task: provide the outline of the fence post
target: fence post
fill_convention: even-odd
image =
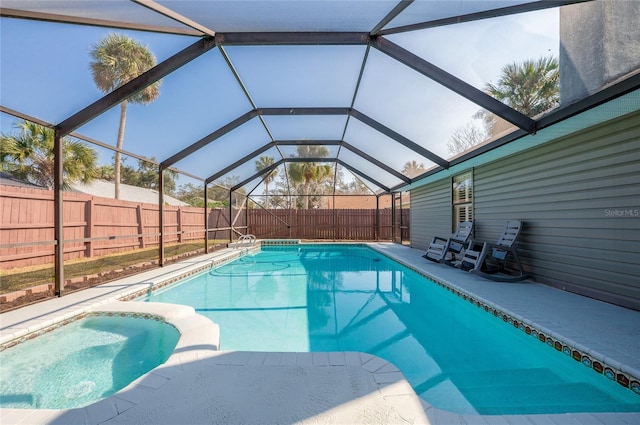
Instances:
[[[182,217],[183,212],[182,207],[178,206],[177,213],[177,221],[178,243],[184,242],[183,241],[182,227],[183,215]]]
[[[379,242],[380,238],[380,217],[379,200],[380,200],[379,196],[376,196],[376,207],[374,225],[374,240]]]
[[[205,230],[204,237],[204,242],[205,254],[209,252],[209,218],[208,213],[207,190],[207,183],[205,180],[204,185],[204,226]]]
[[[94,213],[94,204],[93,197],[86,202],[85,207],[85,215],[86,219],[85,230],[85,240],[87,238],[85,255],[90,258],[94,256],[94,245],[92,240],[94,233],[94,224],[95,220]]]
[[[337,217],[338,215],[337,210],[335,207],[335,195],[334,197],[334,205],[332,217],[333,231],[333,240],[334,242],[339,239],[339,238],[342,235],[338,235]]]
[[[145,248],[145,237],[142,235],[144,234],[143,215],[142,204],[138,204],[136,207],[137,219],[138,223],[139,245],[140,248]]]

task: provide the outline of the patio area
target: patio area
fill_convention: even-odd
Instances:
[[[321,424],[362,423],[495,424],[540,424],[557,423],[594,424],[631,424],[640,421],[640,413],[595,413],[552,415],[500,416],[459,415],[433,408],[415,394],[400,372],[392,365],[377,357],[362,353],[261,353],[217,351],[201,346],[210,342],[195,338],[179,355],[115,395],[81,409],[66,411],[2,409],[0,420],[3,424],[34,423],[50,424],[57,423],[115,424],[234,423],[256,424],[273,423],[317,423]],[[637,379],[640,374],[640,312],[580,296],[531,282],[517,284],[492,282],[447,266],[430,262],[422,258],[422,251],[391,243],[368,244],[382,253],[459,291],[461,296],[468,296],[541,332]],[[3,314],[1,318],[1,342],[74,314],[110,308],[118,299],[149,288],[150,284],[190,273],[237,255],[237,250],[228,249],[212,255],[207,255],[73,294]]]
[[[90,2],[3,0],[0,12],[2,51],[0,126],[2,133],[0,257],[3,309],[49,298],[0,314],[0,344],[5,348],[22,338],[95,311],[158,315],[185,332],[172,358],[116,394],[83,408],[67,410],[0,409],[1,424],[174,424],[178,423],[451,424],[639,424],[640,412],[509,416],[460,415],[437,409],[419,397],[396,366],[374,355],[353,352],[297,353],[225,351],[217,326],[190,307],[130,302],[154,286],[164,286],[240,256],[243,250],[230,247],[249,234],[260,239],[363,243],[428,277],[456,296],[526,335],[640,396],[640,54],[639,1],[597,0],[427,0],[257,1],[94,0]],[[421,258],[434,237],[449,236],[463,222],[473,222],[472,241],[495,241],[511,219],[523,223],[516,245],[519,254],[500,263],[503,272],[515,257],[525,282],[501,283]],[[98,194],[74,192],[80,181],[100,184]]]

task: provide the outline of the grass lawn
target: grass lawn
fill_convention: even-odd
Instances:
[[[84,259],[65,262],[64,278],[69,279],[98,274],[158,260],[158,247],[138,249],[122,253],[103,256],[98,258]],[[42,284],[54,282],[54,268],[52,263],[41,266],[17,269],[4,270],[0,271],[0,294],[28,288]],[[190,241],[192,242],[165,246],[165,259],[170,258],[204,249],[204,241]],[[210,241],[210,247],[225,243],[229,241]]]

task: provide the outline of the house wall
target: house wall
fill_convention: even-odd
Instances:
[[[525,223],[518,248],[526,271],[535,281],[640,310],[640,111],[573,134],[532,149],[474,168],[474,202],[475,240],[496,240],[506,220],[519,219]],[[412,246],[424,250],[433,234],[447,235],[451,232],[450,177],[412,190]]]
[[[444,236],[452,233],[452,213],[451,200],[450,179],[448,178],[418,188],[411,191],[411,246],[415,248],[426,249],[434,236]]]
[[[561,42],[559,56],[560,80],[560,94],[561,104],[566,105],[583,98],[630,72],[637,72],[640,64],[640,32],[639,27],[640,1],[601,0],[568,5],[560,8],[560,17],[559,33]]]

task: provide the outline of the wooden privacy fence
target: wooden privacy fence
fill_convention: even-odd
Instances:
[[[392,209],[382,209],[377,212],[373,209],[336,209],[278,210],[250,209],[248,213],[248,230],[259,238],[283,238],[306,239],[343,240],[361,240],[365,241],[382,240],[392,240],[393,230]],[[403,228],[409,229],[409,210],[402,210]],[[402,237],[408,239],[408,234]],[[379,217],[376,222],[376,213]]]
[[[159,246],[159,205],[116,200],[66,191],[63,196],[64,234],[64,260],[96,257],[143,248]],[[233,209],[231,214],[235,221],[232,225],[243,233],[251,233],[260,238],[284,238],[334,240],[392,240],[393,217],[391,209],[380,209],[376,216],[376,209],[341,209],[275,210],[247,209],[247,224],[243,212]],[[53,191],[29,188],[0,185],[0,268],[6,269],[52,263],[54,259],[54,202]],[[165,243],[178,243],[204,239],[204,212],[203,208],[189,207],[164,206]],[[228,208],[208,210],[209,239],[225,240],[234,239],[238,235],[230,236],[230,212]],[[408,230],[409,210],[403,210],[403,232]]]
[[[159,245],[159,205],[118,200],[65,191],[63,198],[64,230],[64,260],[95,257]],[[2,185],[0,189],[0,214],[1,219],[0,234],[0,266],[5,269],[50,263],[54,261],[54,203],[53,191]],[[204,213],[203,208],[164,206],[165,243],[177,243],[204,239]],[[209,210],[209,227],[214,228],[229,227],[229,209]],[[209,238],[215,238],[217,232],[211,232]],[[223,232],[228,239],[229,231]]]

